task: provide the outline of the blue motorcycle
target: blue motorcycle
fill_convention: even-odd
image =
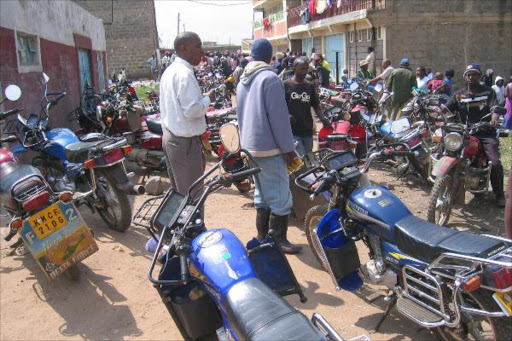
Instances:
[[[255,175],[260,171],[247,151],[242,150],[251,160],[244,168],[232,173],[225,173],[205,180],[222,166],[222,160],[193,184],[186,195],[171,190],[165,195],[153,217],[149,229],[153,237],[149,243],[158,244],[150,248],[155,252],[148,275],[157,290],[184,339],[189,340],[208,339],[231,340],[344,340],[320,314],[314,314],[311,321],[279,296],[294,293],[301,295],[301,302],[305,299],[292,271],[277,243],[268,235],[262,242],[255,239],[249,242],[246,249],[232,232],[223,228],[206,230],[201,215],[204,203],[208,195],[225,187],[240,179]],[[237,128],[234,124],[226,124],[219,131],[224,144],[231,155],[240,151]],[[154,279],[155,266],[162,263],[158,276]]]
[[[50,109],[66,96],[66,92],[58,93],[48,93],[48,87],[49,77],[43,73],[44,94],[41,101],[41,115],[32,114],[26,119],[18,114],[17,119],[9,121],[4,128],[4,134],[16,135],[21,145],[11,149],[16,153],[24,152],[28,150],[37,152],[37,156],[32,159],[32,165],[38,168],[46,179],[54,192],[72,191],[74,200],[78,205],[85,204],[94,212],[98,212],[101,217],[109,227],[117,231],[124,231],[130,226],[132,213],[127,193],[143,194],[144,186],[133,186],[129,179],[123,162],[126,156],[133,149],[127,143],[125,138],[110,138],[102,134],[88,134],[79,139],[72,131],[66,128],[50,128],[49,123]]]
[[[400,313],[444,340],[503,340],[510,339],[512,307],[512,240],[489,235],[478,235],[458,231],[430,223],[414,216],[400,200],[383,186],[359,186],[372,161],[380,157],[415,155],[412,151],[395,151],[398,145],[388,144],[372,151],[363,169],[358,168],[358,160],[352,152],[332,152],[325,156],[318,165],[308,170],[296,179],[297,186],[311,194],[311,199],[324,191],[331,191],[331,200],[327,206],[314,206],[306,216],[306,235],[314,255],[333,280],[337,290],[358,290],[363,282],[381,285],[391,292],[391,304],[376,328],[378,328],[394,306]],[[361,240],[369,249],[370,261],[361,266],[355,242]],[[311,174],[318,174],[312,185],[307,188],[301,180]]]

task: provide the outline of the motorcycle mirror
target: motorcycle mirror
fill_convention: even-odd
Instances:
[[[7,86],[5,90],[5,97],[11,101],[16,101],[21,97],[22,93],[21,89],[16,85],[12,84],[12,85]]]
[[[374,88],[376,92],[381,92],[383,87],[382,84],[378,83],[379,84],[376,84]]]
[[[350,90],[353,91],[357,90],[358,86],[359,86],[357,82],[355,82],[350,85]]]
[[[42,75],[43,80],[43,84],[47,84],[50,80],[49,76],[47,75],[43,72]]]
[[[228,152],[233,153],[237,153],[241,148],[240,144],[240,140],[238,128],[234,123],[227,123],[220,127],[219,132],[220,138],[224,146]]]

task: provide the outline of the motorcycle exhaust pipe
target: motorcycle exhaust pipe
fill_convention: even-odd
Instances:
[[[141,185],[134,185],[130,190],[130,194],[136,195],[140,195],[145,194],[146,191],[145,186]]]

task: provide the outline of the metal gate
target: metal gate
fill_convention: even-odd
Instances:
[[[331,67],[331,79],[336,81],[336,75],[339,74],[341,79],[343,69],[345,69],[345,34],[339,34],[325,37],[325,49],[326,53],[325,58],[329,63]],[[336,68],[336,59],[338,62],[338,68]]]
[[[92,77],[90,63],[90,51],[82,49],[78,49],[78,54],[80,81],[80,90],[83,95],[87,83],[88,87],[93,85],[92,81]]]

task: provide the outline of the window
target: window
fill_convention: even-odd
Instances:
[[[367,41],[371,41],[372,39],[372,28],[367,28],[366,33]]]
[[[378,27],[377,28],[377,40],[381,40],[383,39],[382,36],[382,27],[380,26]]]
[[[363,40],[363,36],[364,30],[359,30],[358,33],[358,42],[362,42]]]
[[[355,39],[355,31],[350,31],[349,34],[350,39],[350,43],[353,43]]]
[[[19,72],[31,72],[42,71],[40,55],[39,48],[40,50],[39,40],[39,36],[31,35],[19,32],[16,32],[16,40],[17,56]]]

